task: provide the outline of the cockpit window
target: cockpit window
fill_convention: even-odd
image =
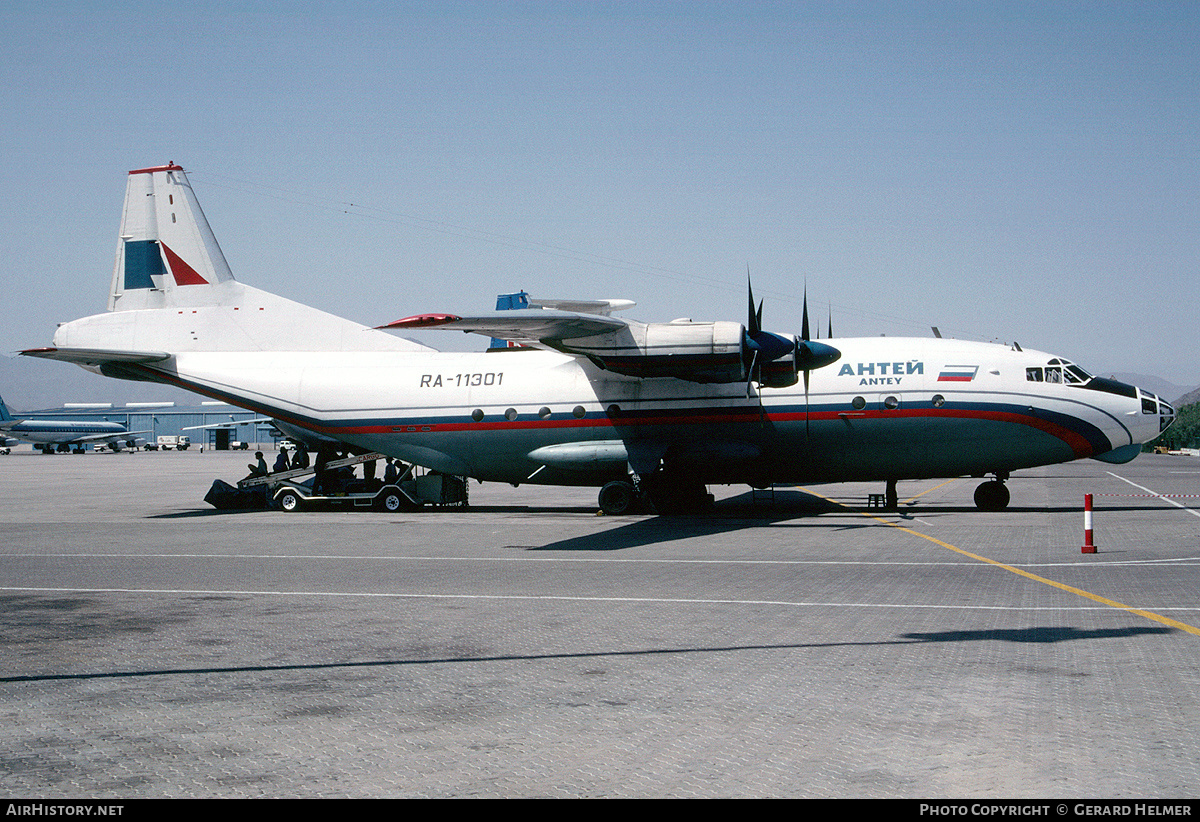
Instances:
[[[1070,364],[1066,366],[1066,370],[1070,376],[1068,378],[1068,382],[1075,383],[1085,383],[1092,379],[1092,375],[1088,374],[1085,370],[1074,364]]]
[[[1175,414],[1174,408],[1165,402],[1160,402],[1160,433],[1168,428],[1174,422]]]
[[[1056,358],[1049,361],[1046,367],[1026,367],[1026,380],[1032,382],[1043,382],[1059,384],[1081,385],[1089,382],[1094,377],[1078,366],[1063,360]]]

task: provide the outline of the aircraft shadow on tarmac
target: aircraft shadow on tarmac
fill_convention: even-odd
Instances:
[[[769,526],[796,520],[809,520],[809,524],[841,530],[872,527],[870,521],[848,525],[843,521],[819,523],[815,518],[822,514],[847,513],[848,509],[834,502],[804,492],[776,490],[770,502],[759,501],[752,492],[720,501],[708,510],[697,514],[644,516],[601,532],[572,537],[540,546],[521,546],[530,551],[614,551],[661,543],[733,532],[747,528]]]
[[[1054,643],[1066,641],[1114,639],[1174,633],[1176,629],[1167,627],[1135,626],[1117,629],[1083,630],[1067,626],[1047,626],[1019,629],[995,629],[903,634],[897,639],[874,641],[728,645],[720,646],[614,650],[456,657],[297,664],[180,668],[149,670],[0,676],[0,683],[128,678],[181,675],[358,669],[437,664],[465,664],[523,661],[620,658],[729,653],[752,651],[787,651],[846,646],[918,645],[927,643],[1000,641],[1022,643]]]
[[[532,551],[617,551],[657,544],[734,532],[747,528],[776,526],[809,527],[843,531],[877,527],[877,523],[867,518],[849,524],[843,517],[851,514],[899,517],[902,522],[919,517],[931,519],[947,515],[983,515],[972,505],[941,506],[915,501],[902,502],[896,511],[864,507],[862,497],[839,501],[792,488],[766,492],[750,492],[721,500],[705,512],[683,515],[641,515],[602,531],[568,538],[543,545],[507,546]],[[476,515],[521,514],[596,515],[595,507],[566,506],[487,505],[441,509],[447,513]],[[147,519],[181,519],[229,516],[265,512],[259,509],[201,509],[149,515]],[[1002,516],[1026,513],[1057,514],[1082,513],[1082,506],[1011,506],[1005,511],[989,515]],[[1098,517],[1107,512],[1164,511],[1162,504],[1140,502],[1125,504],[1112,504],[1096,509]],[[417,518],[437,516],[438,508],[404,513]],[[306,512],[291,514],[275,511],[288,522],[302,522]],[[362,516],[362,512],[344,511],[349,517]],[[843,515],[836,519],[820,519],[822,515]]]
[[[619,525],[606,531],[573,537],[539,546],[519,546],[531,551],[614,551],[673,541],[733,532],[747,528],[787,525],[843,531],[877,527],[878,522],[865,518],[849,523],[843,518],[847,515],[899,516],[902,521],[956,514],[987,516],[973,506],[934,506],[916,503],[902,503],[897,511],[863,507],[859,500],[840,502],[797,490],[775,490],[772,501],[765,502],[750,493],[723,500],[704,513],[680,516],[649,516]],[[1013,507],[992,516],[1028,513],[1082,513],[1082,506],[1046,506],[1042,507]],[[1163,510],[1162,506],[1140,504],[1108,507],[1103,511]],[[838,518],[821,519],[821,515],[843,515]]]
[[[1140,635],[1175,633],[1177,629],[1164,626],[1133,626],[1121,628],[1108,628],[1083,630],[1069,626],[1043,627],[1014,629],[961,630],[926,633],[903,633],[904,638],[924,643],[933,642],[999,641],[1018,643],[1053,643],[1076,640],[1124,638]]]

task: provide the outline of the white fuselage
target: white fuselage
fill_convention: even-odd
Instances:
[[[1146,442],[1160,432],[1160,409],[1130,385],[1121,393],[1078,384],[1029,380],[1027,368],[1045,369],[1051,355],[999,345],[932,339],[867,338],[835,340],[843,355],[837,363],[812,373],[807,396],[803,384],[784,389],[694,383],[672,378],[637,379],[615,375],[563,354],[532,349],[510,349],[474,354],[417,351],[183,352],[164,363],[139,366],[146,377],[166,381],[267,414],[293,425],[449,473],[515,483],[598,484],[658,458],[706,482],[834,481],[948,476],[1000,472],[1094,456]]]

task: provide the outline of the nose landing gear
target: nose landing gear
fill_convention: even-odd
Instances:
[[[1007,472],[997,472],[996,479],[980,484],[974,492],[974,501],[978,509],[984,511],[998,511],[1006,509],[1010,500],[1010,495],[1009,491],[1004,483],[1008,476]]]

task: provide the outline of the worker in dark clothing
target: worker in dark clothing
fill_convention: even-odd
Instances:
[[[314,494],[328,494],[332,489],[328,487],[334,481],[331,472],[327,468],[327,463],[336,458],[336,453],[332,445],[322,445],[318,451],[315,466],[316,474],[313,487]]]
[[[247,464],[250,471],[248,478],[267,476],[269,472],[262,452],[258,451],[255,455],[258,463]]]

